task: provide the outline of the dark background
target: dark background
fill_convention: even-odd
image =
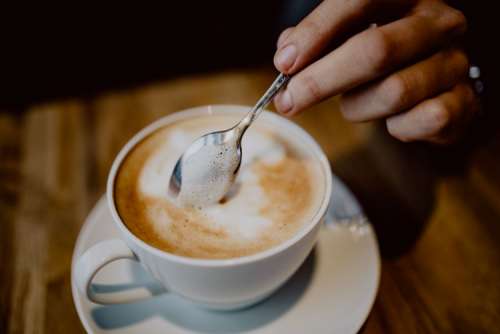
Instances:
[[[16,110],[37,102],[75,96],[82,97],[91,96],[107,90],[125,88],[184,74],[216,71],[229,68],[240,68],[262,65],[272,66],[272,57],[275,50],[275,43],[280,31],[286,27],[295,24],[320,1],[294,0],[264,1],[171,1],[160,7],[153,7],[149,4],[138,3],[128,6],[123,3],[109,4],[98,4],[79,2],[55,6],[26,4],[21,8],[10,8],[3,11],[1,20],[0,69],[0,110]],[[493,71],[497,70],[493,53],[497,46],[499,29],[495,22],[493,2],[483,1],[460,1],[453,4],[465,12],[469,21],[469,31],[466,42],[472,61],[481,65],[483,79],[487,82],[487,94],[492,88]]]
[[[316,1],[234,1],[230,2],[204,1],[171,1],[165,6],[155,8],[135,2],[132,8],[120,3],[117,7],[96,5],[86,6],[82,3],[72,3],[71,7],[41,8],[30,7],[13,10],[13,16],[7,16],[2,23],[2,59],[0,67],[2,91],[0,95],[0,107],[12,108],[45,100],[71,96],[88,96],[106,90],[123,88],[184,74],[214,71],[226,68],[241,68],[259,65],[271,65],[277,37],[283,28],[297,22],[314,6]]]

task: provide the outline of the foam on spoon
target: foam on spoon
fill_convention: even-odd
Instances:
[[[201,207],[216,203],[224,197],[228,192],[234,180],[236,170],[239,164],[239,156],[235,140],[221,145],[207,145],[202,147],[193,154],[182,160],[182,185],[178,197],[179,203],[184,206]]]

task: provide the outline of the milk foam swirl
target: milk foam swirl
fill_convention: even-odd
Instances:
[[[250,129],[243,140],[242,164],[236,180],[225,202],[199,208],[185,208],[168,195],[168,182],[177,159],[191,142],[202,134],[235,121],[232,117],[206,116],[177,123],[159,130],[141,142],[129,154],[120,168],[115,186],[115,195],[118,211],[128,228],[140,238],[158,248],[180,255],[202,258],[228,258],[252,254],[274,246],[293,236],[314,214],[321,200],[321,183],[317,180],[321,171],[318,163],[292,139],[278,136],[264,126],[256,126]]]

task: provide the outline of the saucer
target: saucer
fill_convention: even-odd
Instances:
[[[365,321],[376,297],[380,273],[380,257],[375,234],[370,224],[364,217],[357,201],[341,180],[333,175],[333,192],[329,210],[317,244],[303,265],[285,285],[267,299],[252,307],[232,312],[220,312],[203,309],[172,293],[155,294],[154,281],[136,262],[121,259],[108,265],[97,274],[93,284],[103,289],[114,290],[142,287],[147,287],[154,295],[149,299],[135,303],[116,305],[98,305],[91,302],[76,287],[74,280],[75,262],[84,251],[101,240],[119,237],[119,233],[113,221],[104,196],[100,199],[87,218],[79,234],[74,251],[72,265],[72,292],[75,305],[82,324],[89,333],[164,333],[168,334],[201,333],[337,333],[345,334],[356,333]]]

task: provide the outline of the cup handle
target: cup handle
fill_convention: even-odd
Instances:
[[[129,290],[125,293],[121,292],[98,292],[92,285],[92,281],[98,271],[111,262],[121,259],[128,259],[139,262],[138,258],[122,240],[118,239],[112,239],[100,242],[88,249],[84,253],[77,261],[75,271],[75,279],[77,287],[81,292],[87,295],[88,299],[97,304],[117,304],[128,303],[152,297],[152,293],[144,288],[136,288]]]

